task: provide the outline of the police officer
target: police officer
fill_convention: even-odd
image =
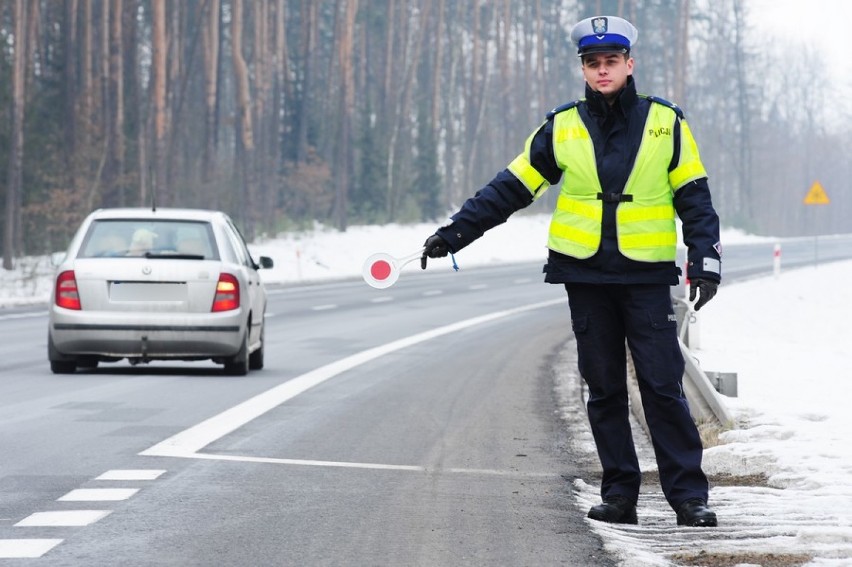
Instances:
[[[451,221],[426,240],[420,266],[425,269],[428,258],[442,257],[460,250],[540,196],[549,185],[563,181],[550,226],[545,282],[565,285],[578,352],[578,367],[589,388],[588,414],[603,472],[601,487],[602,503],[591,508],[587,517],[609,523],[637,523],[636,505],[640,491],[641,475],[629,423],[625,342],[630,348],[664,493],[677,516],[677,525],[717,526],[716,514],[707,506],[708,482],[701,468],[702,444],[682,390],[683,363],[669,287],[678,283],[675,213],[681,218],[683,239],[688,251],[687,274],[690,281],[690,300],[697,311],[714,297],[721,278],[719,225],[698,148],[680,108],[662,99],[638,94],[633,79],[634,60],[629,53],[639,34],[630,22],[610,15],[584,19],[573,27],[570,37],[577,47],[586,84],[585,98],[555,108],[527,140],[524,151],[452,216]]]

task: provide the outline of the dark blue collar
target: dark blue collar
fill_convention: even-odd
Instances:
[[[604,118],[615,112],[625,117],[635,106],[638,99],[634,80],[632,76],[628,76],[627,83],[623,89],[616,95],[615,102],[611,106],[600,92],[593,90],[587,83],[585,89],[585,97],[590,111],[594,116]]]

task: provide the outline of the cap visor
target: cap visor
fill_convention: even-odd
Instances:
[[[596,45],[588,46],[578,51],[578,56],[581,57],[588,54],[605,53],[612,53],[625,54],[630,52],[625,46],[608,44],[606,45]]]

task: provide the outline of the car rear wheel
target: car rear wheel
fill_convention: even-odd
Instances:
[[[261,330],[260,343],[261,343],[259,348],[250,354],[249,359],[249,370],[259,370],[263,368],[264,364],[264,356],[265,334],[265,325]]]
[[[48,356],[50,363],[51,371],[55,374],[71,374],[75,372],[77,367],[76,359],[64,355],[58,352],[53,343],[52,337],[49,332],[48,337]]]
[[[224,366],[224,370],[227,375],[238,376],[244,376],[248,374],[250,367],[249,363],[248,342],[248,328],[243,338],[242,345],[239,352],[235,356],[225,359]]]

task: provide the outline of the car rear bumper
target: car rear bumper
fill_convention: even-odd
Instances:
[[[51,319],[50,332],[54,349],[64,355],[98,355],[111,357],[172,358],[218,357],[235,355],[242,347],[245,325],[241,309],[225,313],[195,314],[177,314],[166,317],[161,313],[144,314],[134,313],[131,320],[126,313],[90,312],[72,311],[55,307]]]

